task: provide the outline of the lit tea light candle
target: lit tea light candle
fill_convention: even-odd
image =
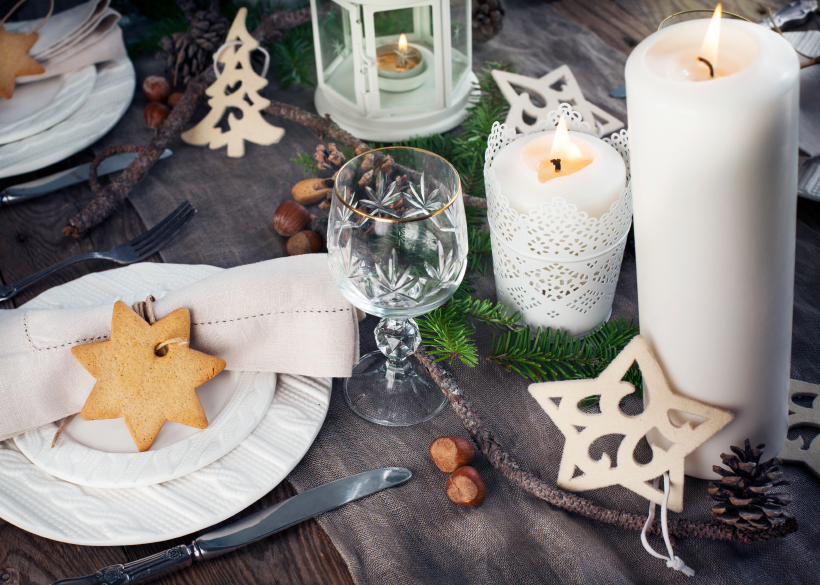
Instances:
[[[390,43],[380,46],[377,50],[377,64],[379,76],[395,79],[402,79],[419,75],[423,70],[423,56],[420,49],[409,44],[405,34],[401,34],[398,43]]]
[[[626,66],[636,259],[641,332],[652,347],[673,387],[683,394],[733,411],[734,420],[686,458],[686,473],[701,478],[716,478],[712,468],[729,445],[766,443],[766,457],[777,455],[786,440],[795,252],[795,224],[797,184],[799,65],[796,53],[784,38],[760,25],[734,20],[720,20],[719,10],[709,19],[673,24],[649,36],[632,51]],[[673,423],[682,424],[686,418],[675,414]],[[663,446],[662,437],[651,437]]]
[[[609,211],[610,207],[619,197],[626,184],[626,169],[621,155],[612,147],[594,136],[577,132],[568,131],[563,115],[555,131],[537,132],[512,142],[498,153],[493,163],[493,169],[502,191],[509,201],[511,207],[521,214],[525,214],[556,197],[562,198],[590,216],[599,217]]]

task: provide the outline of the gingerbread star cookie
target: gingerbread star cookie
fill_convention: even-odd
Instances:
[[[195,389],[222,371],[227,364],[224,360],[190,349],[186,343],[190,335],[190,316],[187,309],[180,308],[150,326],[124,303],[119,300],[114,306],[110,340],[77,346],[71,349],[73,355],[97,380],[80,414],[84,420],[123,418],[140,452],[150,447],[166,420],[198,428],[207,428],[208,421]],[[155,349],[169,341],[167,354],[160,356]]]
[[[37,41],[39,35],[35,32],[23,33],[8,33],[0,22],[0,54],[2,58],[0,62],[0,97],[7,99],[12,99],[17,77],[45,73],[45,68],[38,62],[28,55],[28,52]]]

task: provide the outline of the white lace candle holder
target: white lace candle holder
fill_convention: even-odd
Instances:
[[[523,321],[531,327],[559,329],[576,335],[588,332],[609,318],[619,275],[627,236],[632,220],[632,202],[628,139],[625,130],[603,139],[620,153],[626,166],[627,185],[607,212],[599,218],[589,216],[561,198],[555,198],[526,213],[517,213],[504,194],[492,166],[496,156],[508,144],[524,136],[503,124],[495,123],[488,139],[484,171],[488,204],[488,220],[491,236],[495,280],[498,301],[519,312]],[[548,119],[536,125],[532,132],[543,132],[556,126],[561,115],[565,115],[570,130],[596,135],[589,125],[567,104],[561,104],[560,108],[550,113]]]

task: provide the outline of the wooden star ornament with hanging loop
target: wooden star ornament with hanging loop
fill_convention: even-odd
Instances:
[[[89,420],[122,418],[140,452],[150,447],[166,420],[198,428],[207,428],[208,421],[195,389],[222,371],[226,365],[224,360],[190,349],[187,344],[190,334],[190,316],[187,309],[181,307],[150,326],[124,303],[119,301],[114,305],[110,340],[71,347],[72,354],[97,381],[81,412],[82,419]],[[165,345],[168,349],[166,355],[158,355],[157,346]]]
[[[672,392],[669,385],[643,337],[637,335],[597,378],[532,384],[529,391],[566,438],[559,470],[557,486],[572,491],[583,491],[615,485],[620,485],[658,504],[662,503],[663,491],[652,485],[651,481],[669,471],[671,488],[668,508],[679,513],[683,510],[684,458],[730,422],[733,417],[732,413]],[[636,388],[622,378],[636,361],[643,377],[645,398],[643,412],[633,417],[620,410],[620,402]],[[590,456],[590,449],[594,440],[609,435],[623,435],[616,454],[617,465],[613,466],[610,456],[604,452],[597,461]],[[637,445],[646,435],[654,457],[646,464],[637,463],[634,456]],[[600,413],[582,410],[578,405],[583,399],[600,394]],[[672,445],[664,448],[652,441],[660,434]],[[699,422],[680,422],[682,413],[693,415]]]
[[[12,99],[17,77],[40,74],[45,72],[45,68],[38,62],[28,55],[28,52],[36,42],[39,36],[36,32],[22,33],[9,33],[0,22],[0,97],[7,99]]]

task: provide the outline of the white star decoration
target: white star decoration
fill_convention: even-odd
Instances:
[[[668,508],[679,513],[683,508],[684,460],[687,455],[730,422],[733,417],[731,413],[672,392],[657,362],[644,339],[637,335],[597,379],[573,380],[533,384],[528,389],[566,438],[558,476],[558,486],[571,491],[582,491],[615,485],[620,485],[658,504],[663,500],[663,491],[651,485],[651,481],[669,471],[671,489]],[[621,379],[636,360],[643,376],[644,392],[648,399],[643,412],[635,416],[626,415],[619,408],[620,401],[635,390],[633,385]],[[610,457],[605,452],[597,462],[588,454],[594,439],[610,434],[625,435],[617,450],[617,466],[612,467]],[[646,464],[636,462],[633,454],[638,442],[650,431],[657,431],[672,443],[667,450],[650,442],[653,454],[652,460]],[[687,413],[706,420],[699,424],[687,423],[679,426],[670,420],[670,409]],[[600,394],[600,413],[583,412],[577,405],[582,399]],[[573,477],[577,466],[583,475]],[[552,398],[561,399],[557,406]]]
[[[820,428],[820,386],[792,379],[790,385],[790,395],[788,424],[790,428],[802,425]],[[816,437],[808,441],[802,437],[792,440],[786,440],[785,444],[778,457],[785,460],[802,462],[820,478],[820,438]],[[798,395],[814,397],[813,405],[806,407],[796,404],[792,399]]]
[[[589,123],[599,137],[608,136],[624,127],[622,122],[599,107],[587,101],[571,71],[567,65],[563,65],[538,79],[495,69],[492,74],[502,93],[511,106],[505,123],[508,128],[514,127],[520,132],[526,134],[540,121],[548,119],[549,112],[557,110],[561,103],[571,103],[573,111],[581,113],[583,120]],[[540,107],[533,104],[530,93],[538,94],[545,103]],[[524,114],[535,120],[531,125],[524,120]],[[560,83],[560,89],[553,88]],[[524,90],[521,94],[516,88]]]

